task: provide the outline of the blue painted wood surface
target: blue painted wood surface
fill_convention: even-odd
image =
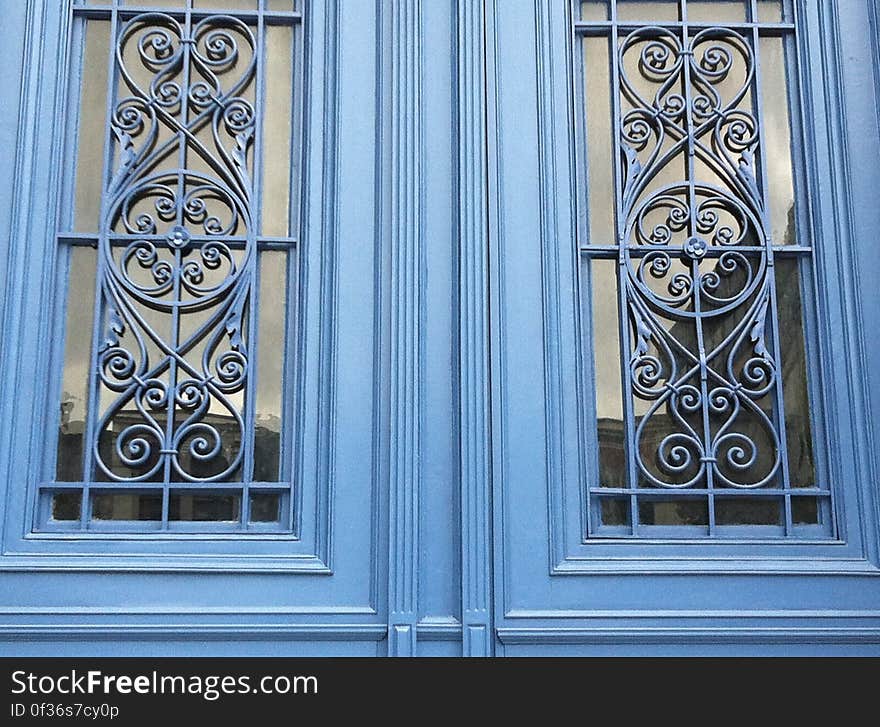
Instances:
[[[68,112],[63,100],[70,13],[64,0],[1,1],[11,45],[0,78],[0,165],[10,172],[0,190],[3,289],[0,293],[0,536],[0,654],[214,654],[487,655],[837,653],[880,654],[880,432],[869,413],[880,410],[880,348],[872,344],[880,319],[876,230],[880,228],[880,4],[875,0],[799,2],[806,138],[820,286],[821,367],[829,421],[825,441],[842,523],[840,539],[832,543],[585,542],[580,533],[580,467],[576,372],[574,270],[576,137],[567,121],[571,107],[570,4],[564,0],[360,0],[308,3],[303,208],[301,435],[297,469],[303,501],[301,538],[252,541],[34,535],[31,531],[33,499],[56,405],[47,399],[53,342],[44,334],[53,306],[59,135]]]

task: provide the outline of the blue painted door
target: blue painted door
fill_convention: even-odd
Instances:
[[[776,2],[540,2],[494,3],[487,14],[493,473],[494,613],[500,651],[505,654],[817,652],[824,648],[876,653],[878,586],[876,443],[866,416],[878,375],[876,355],[863,353],[877,314],[877,292],[858,285],[871,261],[871,225],[876,223],[876,173],[861,157],[877,158],[876,98],[868,65],[843,60],[876,32],[876,8],[869,3]]]
[[[3,83],[22,92],[10,166],[14,169],[4,305],[3,461],[4,465],[3,648],[11,653],[375,654],[387,651],[388,397],[388,241],[380,224],[390,183],[380,141],[386,132],[387,72],[378,39],[393,15],[370,4],[248,2],[86,3],[62,1],[4,4],[3,12],[24,31],[17,69]]]

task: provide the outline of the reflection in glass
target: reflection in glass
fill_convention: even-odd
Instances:
[[[670,21],[677,21],[679,17],[679,11],[678,0],[617,0],[617,16],[620,21],[651,21],[655,22]]]
[[[597,21],[604,21],[609,19],[609,4],[608,0],[584,0],[581,4],[581,20],[594,22]]]
[[[731,498],[715,498],[715,520],[717,525],[781,525],[781,500],[774,498],[760,498],[735,497]]]
[[[291,159],[292,119],[293,29],[288,26],[269,26],[266,31],[266,82],[264,130],[262,235],[283,237],[290,235],[291,197]]]
[[[693,22],[718,24],[743,22],[747,20],[747,12],[746,3],[742,0],[689,0],[686,4],[688,21]]]
[[[56,521],[78,521],[81,516],[81,505],[82,497],[81,492],[61,492],[55,493],[52,497],[51,518]]]
[[[782,0],[757,0],[756,4],[757,8],[757,21],[764,23],[777,23],[783,21],[783,13]]]
[[[143,6],[167,8],[171,7],[175,0],[122,0],[119,5],[136,6]]]
[[[120,492],[116,493],[97,493],[92,496],[92,519],[102,521],[158,521],[162,519],[162,492],[139,493]]]
[[[280,512],[281,496],[277,493],[253,493],[250,499],[250,522],[257,523],[274,523],[280,521]]]
[[[792,523],[802,525],[812,525],[820,523],[820,510],[818,498],[812,497],[792,497],[791,505],[792,517]]]
[[[621,375],[617,275],[617,264],[611,260],[593,260],[590,265],[591,273],[592,336],[591,342],[594,358],[594,370],[599,451],[599,485],[607,487],[625,487],[627,469],[622,414]]]
[[[60,407],[60,417],[56,474],[56,481],[79,481],[83,475],[83,446],[87,418],[88,392],[93,323],[93,306],[97,257],[96,251],[89,247],[74,247],[69,250],[69,285],[66,303],[65,348]]]
[[[792,168],[790,123],[788,101],[788,87],[783,39],[776,37],[762,37],[760,41],[760,68],[763,120],[762,127],[764,154],[766,160],[770,218],[770,228],[773,244],[797,244],[794,222],[794,189]]]
[[[169,521],[231,522],[240,520],[240,496],[236,494],[204,493],[172,493],[169,505]]]
[[[776,288],[782,370],[782,381],[785,405],[785,420],[790,482],[793,487],[811,487],[816,485],[810,414],[811,408],[807,383],[807,373],[801,292],[801,280],[797,260],[781,257],[776,260]]]
[[[630,501],[626,498],[601,498],[601,524],[607,526],[630,526]]]
[[[640,524],[660,526],[701,525],[708,525],[708,506],[704,498],[690,498],[655,500],[640,500],[638,509]]]
[[[197,8],[233,10],[257,10],[258,0],[194,0],[193,7]]]
[[[609,42],[606,38],[589,37],[584,40],[584,63],[588,180],[589,243],[600,245],[611,245],[616,243],[614,210],[615,206],[615,189],[612,158],[614,146],[611,127],[610,71]]]
[[[295,0],[266,0],[266,9],[272,11],[292,11],[296,10],[296,4]]]
[[[275,482],[279,477],[280,441],[283,413],[284,367],[287,349],[286,340],[288,283],[287,278],[288,254],[282,251],[261,251],[259,268],[261,304],[258,309],[258,357],[255,440],[254,445],[254,481]]]
[[[107,60],[110,41],[110,23],[103,21],[87,21],[82,62],[82,81],[78,122],[75,195],[74,206],[74,230],[78,232],[93,232],[98,230],[103,182],[103,166],[106,120],[106,104],[108,79]]]

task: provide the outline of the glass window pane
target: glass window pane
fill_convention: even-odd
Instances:
[[[611,260],[595,260],[590,264],[591,276],[592,335],[589,343],[594,355],[594,374],[596,397],[596,412],[599,452],[599,485],[606,487],[627,487],[627,470],[623,421],[623,406],[621,392],[621,360],[620,356],[617,263]]]
[[[104,147],[107,134],[107,112],[108,62],[110,42],[110,22],[91,20],[86,23],[85,43],[82,59],[82,86],[80,92],[80,104],[77,122],[76,186],[74,206],[74,230],[78,232],[97,232],[100,225],[100,208],[103,189]]]
[[[254,463],[253,480],[268,482],[277,481],[279,477],[279,461],[281,449],[281,436],[285,394],[284,373],[287,345],[288,284],[287,280],[288,254],[282,251],[262,251],[260,258],[260,305],[258,311],[258,358]]]
[[[816,485],[811,418],[811,406],[807,376],[807,367],[801,294],[802,284],[798,261],[790,258],[781,258],[776,261],[776,283],[781,355],[782,359],[782,379],[785,407],[785,422],[790,483],[794,487],[812,487]]]
[[[106,493],[94,494],[92,498],[92,519],[102,521],[158,521],[162,519],[162,492],[141,493],[117,492],[115,493]]]
[[[730,498],[715,498],[715,519],[717,525],[781,525],[782,503],[780,499],[772,498],[761,498],[734,497]]]
[[[269,26],[266,31],[266,93],[264,123],[264,141],[262,235],[283,237],[290,235],[292,182],[291,174],[292,164],[291,144],[293,124],[292,78],[294,61],[293,52],[293,29],[289,26]]]
[[[173,0],[119,0],[119,5],[141,7],[157,7],[165,9],[179,9],[180,5],[179,1]]]
[[[89,247],[72,247],[69,252],[68,292],[65,311],[65,349],[63,369],[56,477],[58,481],[80,481],[83,475],[83,451],[87,417],[89,375],[91,364],[91,357],[97,252]]]
[[[775,23],[782,22],[783,18],[783,5],[782,0],[757,0],[756,4],[757,8],[757,21],[763,23]]]
[[[52,497],[51,518],[56,521],[78,521],[81,516],[81,505],[82,497],[81,492],[63,492],[55,493]]]
[[[72,91],[73,123],[68,132],[75,155],[67,174],[69,198],[60,218],[93,235],[97,248],[72,246],[60,252],[61,268],[69,268],[56,478],[63,482],[98,481],[87,504],[93,521],[150,521],[143,530],[172,529],[168,521],[241,523],[242,492],[253,479],[279,481],[286,368],[295,354],[287,344],[294,253],[262,248],[294,242],[264,239],[290,237],[298,186],[293,131],[298,130],[294,75],[300,71],[294,51],[300,23],[276,17],[260,24],[258,11],[293,11],[293,0],[199,0],[177,3],[166,0],[118,1],[104,14],[73,8],[84,34],[73,34]],[[253,498],[255,522],[279,522],[288,491]],[[242,490],[217,492],[174,490],[165,502],[159,485],[199,482],[241,482]],[[42,516],[72,517],[74,502],[49,490],[42,495]],[[168,13],[136,12],[138,7],[163,8]],[[112,197],[102,200],[108,180],[112,176]],[[114,19],[118,34],[112,38],[106,17]],[[256,157],[265,136],[265,164]],[[108,141],[113,154],[106,163],[102,154]],[[258,79],[267,82],[258,98]],[[265,209],[250,209],[260,199]],[[97,309],[98,330],[91,330]]]
[[[788,103],[789,93],[789,82],[786,77],[786,64],[783,39],[776,37],[762,37],[760,41],[760,68],[763,121],[762,127],[764,154],[766,158],[770,217],[770,231],[774,244],[809,244],[799,242],[795,225],[795,199],[792,166],[790,120]]]
[[[679,7],[678,0],[617,0],[617,16],[619,21],[645,21],[652,22],[675,21],[679,20]]]
[[[277,493],[256,493],[251,495],[250,504],[250,522],[257,523],[277,523],[280,519],[281,496]]]
[[[600,498],[601,524],[605,526],[630,526],[630,500],[627,498]]]
[[[610,9],[609,0],[584,0],[581,4],[581,20],[586,21],[604,21],[610,19]]]
[[[821,509],[819,505],[819,499],[814,497],[792,497],[791,503],[792,515],[792,520],[794,524],[803,525],[811,525],[821,523],[820,516]]]
[[[747,21],[747,3],[742,0],[687,0],[687,16],[689,22],[696,22],[717,24],[743,22]]]
[[[265,0],[266,4],[266,10],[277,12],[280,11],[295,11],[297,8],[297,3],[293,0]]]
[[[199,9],[203,9],[240,10],[257,10],[258,0],[193,0],[193,7]]]
[[[696,497],[662,500],[641,500],[638,509],[640,523],[644,525],[663,526],[678,526],[683,525],[704,526],[708,524],[708,506],[705,499]]]
[[[589,306],[587,345],[594,358],[589,382],[596,394],[598,481],[590,480],[594,524],[606,517],[622,522],[615,504],[603,504],[600,486],[633,487],[641,526],[681,527],[683,535],[731,535],[713,528],[736,525],[773,526],[775,533],[792,533],[791,511],[781,493],[760,497],[768,489],[815,486],[800,280],[787,280],[794,290],[771,294],[770,282],[792,277],[779,254],[765,248],[767,239],[778,245],[800,243],[797,237],[790,104],[797,91],[785,51],[795,36],[786,27],[761,36],[756,49],[752,29],[736,27],[752,18],[746,0],[687,0],[684,20],[714,28],[686,30],[678,23],[657,27],[677,19],[679,3],[617,1],[618,28],[606,32],[595,28],[577,37],[583,44],[585,150],[580,161],[587,170],[583,204],[590,245],[579,239],[584,307]],[[625,353],[621,353],[617,330],[628,333]],[[580,10],[599,16],[594,5],[583,2]],[[612,254],[596,245],[623,246]],[[817,504],[820,518],[831,502]],[[607,50],[614,41],[617,63]],[[809,253],[800,264],[808,270]]]
[[[236,522],[240,520],[240,495],[236,494],[192,493],[173,493],[169,499],[169,521],[220,522]]]
[[[612,120],[609,42],[607,38],[599,37],[584,38],[584,63],[587,163],[589,243],[600,245],[612,245],[616,243],[615,224],[615,189],[613,160],[614,144],[611,124]]]

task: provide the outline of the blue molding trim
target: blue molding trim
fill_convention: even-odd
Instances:
[[[112,573],[226,573],[244,571],[248,573],[296,573],[314,575],[332,575],[333,571],[321,559],[311,555],[280,557],[268,556],[168,555],[159,557],[148,555],[130,556],[120,555],[98,556],[87,554],[57,556],[4,556],[0,562],[0,572],[58,572],[81,573],[91,572]]]
[[[867,0],[869,35],[872,46],[872,66],[874,85],[874,98],[878,128],[880,128],[880,0]],[[868,379],[868,373],[864,371],[866,391],[866,422],[869,429],[867,436],[869,445],[870,469],[873,481],[877,482],[880,475],[880,454],[876,445],[880,444],[880,430],[876,426],[872,417],[867,412],[874,410],[870,402],[869,393],[871,389]],[[880,495],[873,494],[874,506],[874,524],[880,524]],[[876,533],[877,549],[880,554],[880,525]],[[865,332],[863,328],[861,334],[864,343]],[[879,195],[875,188],[875,196]]]
[[[880,121],[880,0],[867,0],[869,18],[870,36],[872,40],[873,50],[873,68],[875,91],[875,102],[878,121]]]
[[[38,624],[0,625],[0,638],[11,637],[31,639],[42,637],[50,639],[73,640],[86,636],[90,639],[135,640],[146,638],[155,639],[178,639],[185,638],[207,640],[248,639],[252,638],[269,639],[302,640],[381,641],[386,637],[387,629],[386,625],[351,624],[160,624],[119,625],[112,624],[62,624],[44,625]]]
[[[336,356],[337,350],[337,267],[339,236],[337,226],[337,193],[339,168],[337,162],[338,120],[338,74],[339,62],[337,4],[331,3],[325,7],[322,65],[326,76],[321,90],[323,122],[316,118],[305,121],[301,153],[304,159],[309,159],[310,137],[313,132],[319,140],[325,135],[321,169],[313,171],[310,162],[303,163],[305,179],[312,179],[313,175],[321,180],[321,237],[310,242],[321,250],[321,306],[317,314],[320,320],[320,352],[317,370],[318,384],[318,436],[316,441],[319,462],[316,477],[316,556],[332,569],[332,533],[335,469]],[[317,85],[308,70],[313,64],[310,60],[316,23],[307,23],[306,52],[304,62],[306,73],[304,108],[313,113],[317,111],[309,97]],[[305,239],[309,231],[307,222],[308,198],[304,196],[301,229],[305,244],[303,259],[308,258],[309,240]],[[303,439],[300,435],[297,452],[300,463],[305,455]],[[301,424],[296,431],[304,431]],[[305,289],[300,293],[305,300]]]
[[[776,645],[807,646],[812,645],[843,646],[849,645],[862,647],[875,654],[880,653],[880,612],[852,610],[817,610],[805,611],[789,610],[713,611],[595,611],[516,611],[507,615],[520,619],[577,619],[577,625],[530,625],[502,627],[497,630],[500,641],[507,645],[606,645],[614,647],[660,645],[682,648],[700,645],[710,647],[754,645],[762,648],[762,653]]]
[[[498,65],[498,17],[496,0],[486,0],[484,30],[486,94],[487,192],[487,242],[489,263],[488,267],[489,353],[490,417],[489,421],[492,512],[491,526],[493,610],[493,622],[504,618],[509,590],[506,581],[510,570],[505,543],[504,528],[508,506],[502,486],[507,477],[507,435],[501,410],[501,394],[506,388],[506,370],[501,352],[501,331],[504,325],[504,310],[501,304],[505,296],[503,267],[492,261],[493,252],[500,259],[504,252],[505,233],[501,202],[502,182],[503,177],[501,112],[500,105],[501,83]]]
[[[459,283],[459,357],[460,373],[459,402],[460,422],[461,584],[463,631],[463,653],[467,656],[491,656],[493,652],[491,625],[491,550],[490,530],[491,494],[489,413],[488,288],[488,261],[484,241],[488,232],[485,79],[484,4],[478,0],[459,0],[457,20],[458,184],[458,233],[460,242]]]
[[[617,574],[640,575],[664,574],[713,575],[793,575],[816,576],[823,575],[880,577],[880,569],[868,560],[856,558],[805,557],[801,558],[753,558],[719,557],[714,559],[705,557],[695,558],[681,556],[665,558],[661,557],[578,558],[570,557],[555,566],[550,573],[554,576],[573,576],[589,574]]]
[[[505,644],[622,645],[626,644],[639,645],[659,644],[673,646],[690,646],[698,644],[713,647],[723,645],[754,645],[764,647],[780,644],[791,645],[860,645],[880,648],[880,627],[829,627],[807,628],[731,627],[709,628],[637,628],[536,627],[532,628],[502,628],[497,630],[498,638]]]
[[[848,416],[845,428],[830,425],[826,435],[829,445],[833,437],[836,443],[831,470],[838,484],[851,481],[856,484],[860,539],[864,557],[876,565],[879,561],[877,515],[880,509],[876,491],[877,467],[872,442],[868,371],[856,363],[864,360],[866,330],[859,300],[860,272],[856,253],[849,159],[855,148],[848,138],[844,70],[846,64],[839,24],[839,2],[812,2],[800,0],[796,8],[809,19],[800,37],[803,58],[822,58],[822,73],[803,74],[811,87],[804,93],[807,118],[809,178],[816,183],[811,192],[811,202],[818,213],[814,233],[815,241],[832,241],[836,259],[818,267],[837,274],[832,283],[839,291],[839,311],[827,311],[825,322],[832,317],[835,330],[828,330],[822,341],[834,341],[833,351],[825,351],[823,357],[824,389],[837,389],[835,406],[826,407],[834,416],[842,407]],[[819,285],[818,300],[826,300],[823,291],[832,280]],[[823,255],[827,245],[816,244],[817,255]]]
[[[461,641],[463,637],[463,628],[461,622],[453,618],[431,617],[421,619],[416,625],[417,636],[419,641]],[[463,652],[465,656],[474,656],[474,653]]]
[[[401,0],[391,5],[391,211],[390,215],[391,287],[390,301],[391,325],[389,508],[389,571],[388,594],[390,656],[412,656],[416,654],[418,606],[419,516],[421,395],[422,339],[420,334],[422,271],[422,191],[420,175],[423,142],[420,125],[422,69],[421,46],[421,0]]]
[[[21,331],[26,322],[28,299],[24,294],[27,278],[23,271],[35,264],[31,240],[46,240],[54,238],[54,219],[45,212],[54,207],[56,185],[47,156],[53,155],[41,138],[56,138],[61,116],[57,113],[64,86],[64,79],[57,74],[44,74],[47,45],[55,42],[60,50],[58,64],[60,68],[62,55],[66,57],[68,24],[62,22],[70,13],[62,4],[43,0],[27,0],[25,36],[19,106],[17,147],[13,172],[12,211],[7,256],[8,270],[17,272],[7,278],[4,287],[2,331]],[[0,365],[5,374],[0,383],[0,483],[5,483],[3,514],[9,512],[12,490],[8,485],[13,479],[14,463],[12,453],[29,446],[34,433],[14,425],[22,411],[20,394],[31,392],[31,387],[21,385],[22,371],[33,370],[33,361],[23,361],[23,346],[5,345],[0,353]],[[6,517],[0,517],[0,543],[5,543],[8,535]],[[47,274],[42,280],[41,291],[43,301],[53,277]],[[34,405],[39,396],[30,396],[24,400],[31,404],[28,420],[33,421]],[[56,80],[53,85],[41,81],[47,76]]]
[[[535,0],[535,29],[537,54],[538,114],[540,199],[541,263],[543,286],[543,326],[545,401],[545,426],[547,434],[547,452],[548,518],[551,522],[548,544],[550,563],[557,563],[564,559],[566,550],[565,524],[567,472],[565,465],[566,420],[563,405],[563,355],[560,350],[562,306],[574,304],[574,299],[563,303],[560,264],[561,249],[568,237],[560,232],[574,219],[570,201],[566,209],[560,209],[560,175],[557,153],[560,146],[557,136],[559,113],[554,95],[559,86],[557,77],[561,72],[555,58],[561,38],[565,38],[565,58],[571,55],[570,28],[561,28],[553,22],[553,0]],[[572,149],[571,139],[572,123],[561,134],[570,140],[563,148]],[[570,188],[562,200],[574,200],[574,193]],[[569,170],[564,170],[571,188],[574,179]],[[565,118],[571,119],[568,108]],[[571,88],[570,81],[564,88]]]

